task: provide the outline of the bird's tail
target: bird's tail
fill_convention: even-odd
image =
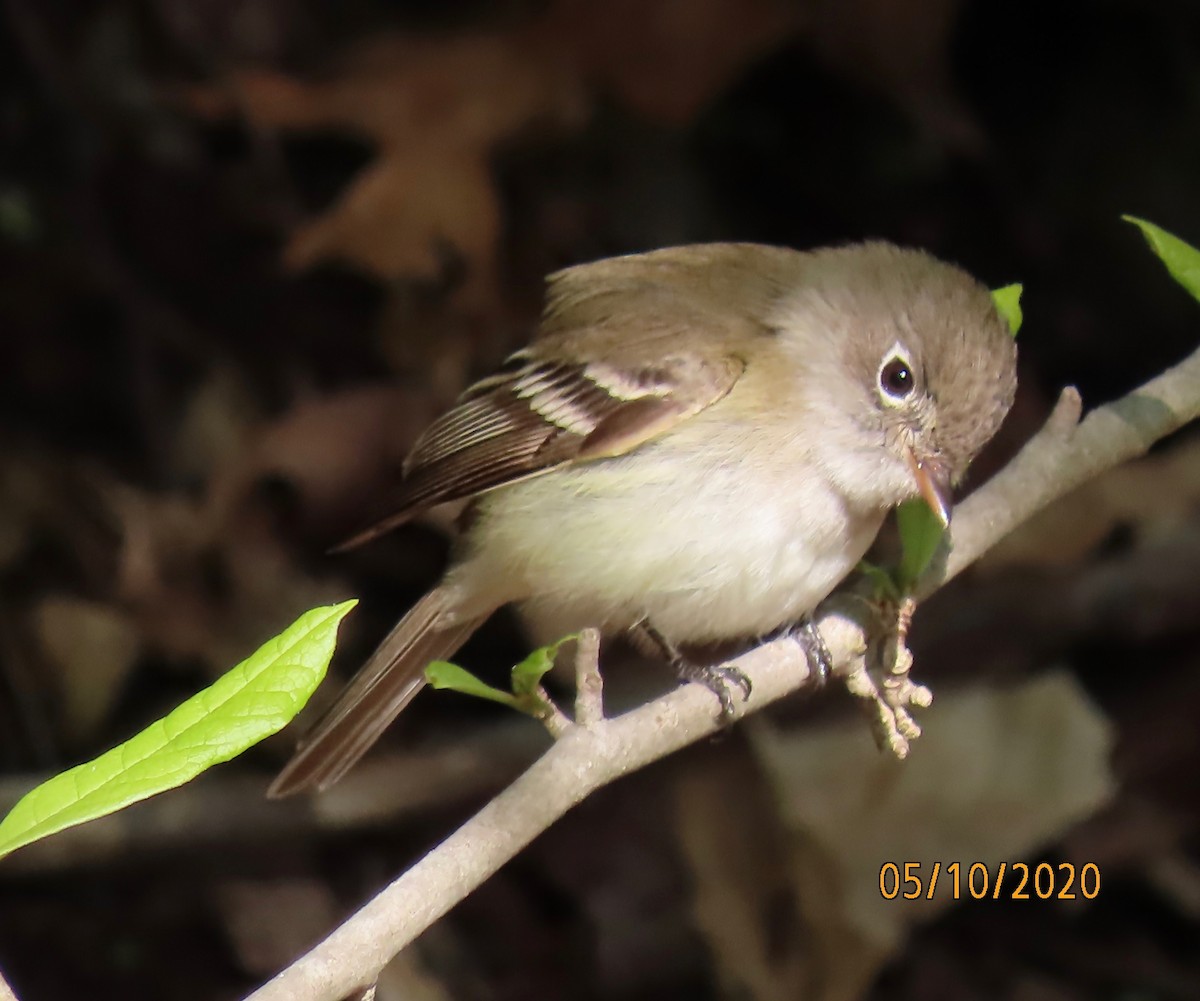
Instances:
[[[487,617],[488,613],[465,618],[456,614],[450,589],[440,585],[424,596],[390,632],[333,705],[304,738],[291,759],[269,787],[268,797],[279,798],[307,790],[321,791],[341,778],[363,755],[425,684],[424,669],[430,661],[452,656]]]

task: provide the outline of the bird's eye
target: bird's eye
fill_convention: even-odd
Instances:
[[[907,362],[898,357],[893,357],[882,366],[879,372],[879,387],[889,397],[895,400],[903,399],[910,395],[914,388],[915,381],[911,370]]]

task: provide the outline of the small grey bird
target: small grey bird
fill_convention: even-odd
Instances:
[[[270,787],[272,797],[329,786],[351,767],[422,687],[427,663],[451,656],[495,609],[516,602],[538,635],[551,639],[589,625],[607,632],[640,629],[688,676],[706,679],[727,705],[729,673],[688,670],[680,646],[765,635],[804,620],[863,557],[890,508],[919,495],[948,523],[952,487],[1005,418],[1016,384],[1016,346],[987,289],[963,271],[919,251],[868,243],[807,253],[746,243],[685,246],[580,265],[552,274],[538,337],[494,375],[473,385],[419,438],[406,462],[395,515],[348,543],[364,542],[441,502],[474,497],[466,531],[443,579],[394,628]]]

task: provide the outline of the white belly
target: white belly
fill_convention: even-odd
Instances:
[[[781,476],[749,476],[731,460],[697,468],[694,462],[669,462],[640,451],[622,459],[562,470],[502,489],[485,498],[460,580],[487,578],[510,600],[519,600],[539,639],[549,640],[585,625],[621,630],[646,617],[668,640],[692,642],[764,635],[812,610],[856,566],[877,532],[884,513],[850,512],[822,475],[798,476],[794,466]],[[622,466],[637,462],[637,476]]]

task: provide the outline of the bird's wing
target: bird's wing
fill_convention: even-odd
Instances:
[[[552,358],[526,351],[512,356],[505,371],[475,384],[461,396],[456,406],[427,429],[406,459],[402,483],[394,500],[397,512],[343,544],[348,548],[375,538],[432,505],[471,496],[569,464],[621,455],[708,407],[729,392],[745,367],[737,356],[684,350],[656,357],[651,364]]]
[[[762,319],[786,282],[792,279],[805,257],[796,252],[745,245],[715,244],[671,249],[579,266],[552,275],[539,337],[529,347],[511,356],[500,372],[473,385],[419,439],[405,462],[403,481],[393,498],[396,513],[344,543],[342,549],[373,539],[432,505],[476,495],[568,464],[625,454],[713,404],[729,392],[745,370],[744,348],[752,338],[771,335]]]

